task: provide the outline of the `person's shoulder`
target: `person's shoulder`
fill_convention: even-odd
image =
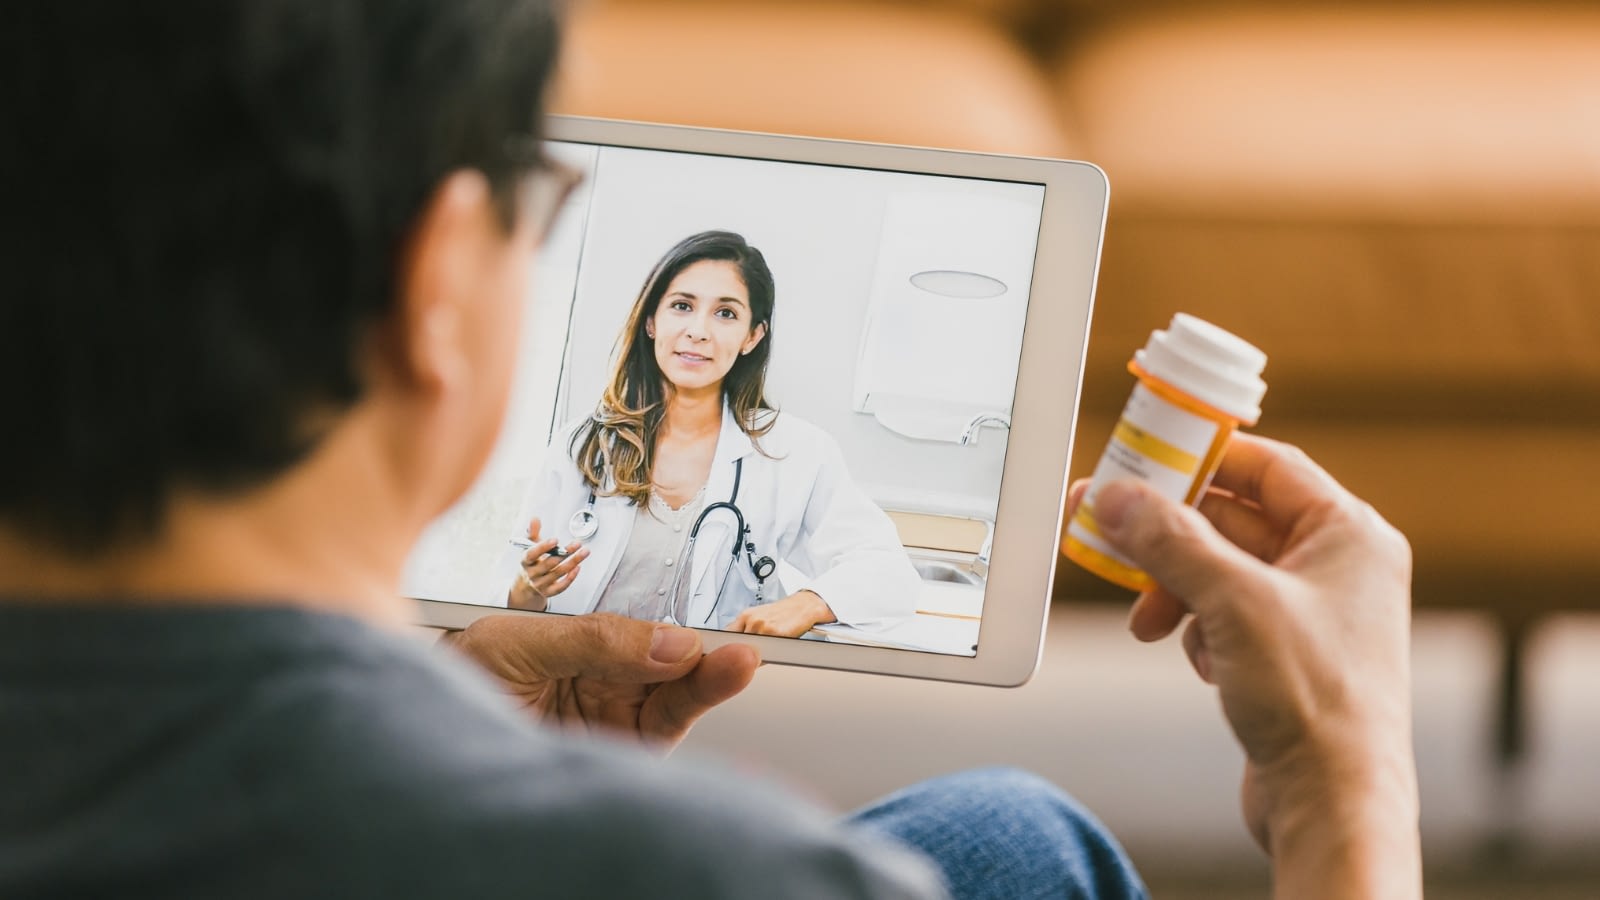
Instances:
[[[257,818],[260,829],[294,828],[291,857],[304,847],[318,847],[318,863],[307,874],[328,885],[383,887],[393,896],[512,896],[513,876],[504,863],[516,844],[530,863],[539,856],[528,848],[556,841],[567,812],[560,791],[585,792],[573,784],[573,772],[585,768],[558,734],[535,727],[517,715],[480,672],[444,648],[429,648],[392,636],[351,629],[321,656],[301,658],[297,667],[256,680],[245,728],[229,741],[233,768],[263,773],[259,790],[273,801]]]
[[[594,850],[591,839],[620,851],[619,858],[636,860],[628,872],[618,874],[608,893],[619,895],[647,894],[678,897],[942,897],[939,879],[923,860],[869,834],[848,831],[832,816],[767,783],[729,773],[726,768],[651,759],[593,782],[585,802],[570,812],[567,829],[587,837],[571,847],[571,858],[580,859]],[[581,866],[570,873],[572,879],[585,877]],[[662,895],[661,885],[672,886]]]
[[[457,895],[495,897],[534,893],[683,897],[926,896],[937,892],[922,866],[887,847],[862,847],[822,812],[769,786],[708,767],[665,761],[631,748],[542,729],[517,717],[459,659],[424,660],[401,648],[354,661],[342,688],[329,684],[327,708],[299,719],[300,763],[315,759],[319,774],[305,796],[339,799],[317,812],[317,829],[344,854],[348,872],[382,871],[384,883],[434,884],[442,859]]]
[[[546,472],[564,472],[569,474],[579,470],[576,461],[581,438],[594,421],[594,416],[586,415],[565,421],[553,429],[543,457],[542,469]]]
[[[530,738],[526,724],[512,714],[485,675],[441,650],[358,623],[336,621],[325,626],[330,633],[317,654],[309,654],[258,680],[253,715],[261,741],[270,743],[286,762],[297,761],[315,778],[341,779],[360,772],[365,779],[405,781],[431,767],[447,767],[458,759],[457,748],[479,742],[516,742]]]
[[[837,456],[839,452],[837,440],[829,433],[814,423],[790,412],[771,409],[764,409],[753,412],[750,417],[750,424],[753,430],[762,431],[756,440],[765,447],[769,447],[775,454],[782,455],[795,451],[807,452],[827,457]]]
[[[553,430],[550,447],[560,447],[564,454],[570,455],[570,448],[576,436],[594,422],[594,416],[586,414],[563,422]]]

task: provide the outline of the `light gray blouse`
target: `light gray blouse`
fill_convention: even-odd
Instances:
[[[705,490],[703,486],[684,506],[674,509],[653,492],[648,503],[638,506],[628,542],[614,574],[596,606],[596,612],[611,612],[646,621],[667,621],[673,608],[686,609],[690,578],[681,558],[694,520],[703,506]]]

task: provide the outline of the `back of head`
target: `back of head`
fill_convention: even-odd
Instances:
[[[227,493],[265,483],[300,460],[362,391],[357,352],[370,326],[390,311],[408,234],[434,187],[452,170],[477,169],[486,175],[508,226],[515,184],[531,166],[540,131],[542,90],[555,60],[557,28],[551,0],[240,0],[67,3],[26,0],[8,13],[7,75],[0,79],[0,230],[5,282],[0,295],[0,407],[7,420],[0,451],[0,526],[56,550],[85,554],[158,535],[167,498],[176,490]]]

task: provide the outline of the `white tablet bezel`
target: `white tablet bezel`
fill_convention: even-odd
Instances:
[[[561,116],[551,116],[546,137],[555,141],[1039,184],[1045,187],[1039,236],[995,524],[977,652],[971,656],[700,630],[707,649],[734,642],[753,644],[768,662],[1000,686],[1019,686],[1034,674],[1040,659],[1061,529],[1061,513],[1096,283],[1109,189],[1104,172],[1090,163],[994,155]],[[485,615],[553,615],[465,603],[416,599],[418,623],[440,628],[460,628]]]

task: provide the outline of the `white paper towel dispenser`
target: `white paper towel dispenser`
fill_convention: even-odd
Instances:
[[[970,192],[893,193],[887,200],[865,327],[859,349],[853,398],[854,410],[874,415],[881,425],[907,437],[960,443],[980,417],[991,416],[988,424],[1009,421],[1039,226],[1040,207]]]

